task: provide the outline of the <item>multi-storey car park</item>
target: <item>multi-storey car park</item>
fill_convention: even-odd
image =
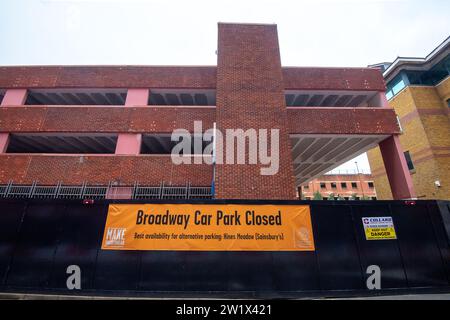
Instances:
[[[375,146],[379,146],[394,199],[415,198],[410,174],[399,141],[400,130],[395,112],[387,103],[383,78],[379,70],[368,68],[338,68],[282,67],[276,25],[219,23],[218,34],[217,66],[16,66],[0,68],[0,184],[3,192],[75,195],[75,186],[83,186],[85,191],[94,186],[101,186],[96,196],[131,198],[144,191],[138,187],[155,188],[166,187],[167,197],[213,197],[219,199],[296,199],[296,186],[315,178]],[[173,145],[170,136],[174,129],[183,128],[193,132],[194,121],[201,121],[204,130],[216,124],[217,129],[280,129],[280,160],[278,173],[274,175],[260,175],[261,164],[185,164],[175,165],[169,156]]]

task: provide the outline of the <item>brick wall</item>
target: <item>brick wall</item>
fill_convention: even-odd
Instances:
[[[217,126],[223,133],[226,128],[235,129],[239,128],[246,130],[250,128],[259,129],[280,129],[280,165],[278,174],[270,176],[261,176],[260,171],[261,165],[233,165],[227,164],[217,165],[216,174],[217,198],[275,199],[295,199],[295,193],[291,149],[287,127],[287,115],[284,95],[283,78],[278,43],[277,30],[275,25],[243,25],[219,24],[218,50],[217,111],[216,109]]]
[[[56,106],[48,107],[42,106],[20,107],[0,107],[0,131],[11,132],[25,131],[30,132],[147,132],[170,133],[177,128],[182,128],[192,131],[195,120],[202,121],[205,129],[212,128],[215,117],[215,108],[207,107],[172,107],[168,106],[160,107],[107,107],[93,106],[79,107]]]
[[[124,184],[131,184],[135,182],[150,185],[158,185],[164,180],[166,184],[183,185],[190,181],[197,186],[210,186],[212,179],[212,166],[204,164],[196,165],[173,165],[170,156],[120,156],[52,155],[0,155],[0,184],[6,184],[10,179],[17,183],[29,184],[36,180],[41,184],[54,184],[61,182],[68,184],[80,184],[86,181],[93,184],[106,184],[114,180]]]
[[[94,132],[112,132],[149,132],[170,133],[177,128],[184,128],[192,132],[194,121],[202,121],[204,129],[212,128],[216,115],[215,107],[174,107],[170,106],[156,107],[147,106],[143,107],[124,107],[82,106],[73,107],[61,106],[24,106],[20,107],[0,107],[0,131],[11,132]],[[389,109],[313,108],[302,108],[287,108],[289,133],[332,133],[355,134],[391,134],[399,131],[395,118],[395,113]]]
[[[0,88],[42,88],[65,87],[94,88],[102,87],[111,88],[215,88],[216,84],[216,67],[149,66],[91,66],[87,67],[77,66],[41,66],[29,67],[0,67]]]
[[[443,102],[444,107],[447,107],[447,115],[450,116],[450,111],[447,105],[447,100],[450,99],[450,77],[447,77],[447,78],[436,86],[436,89],[439,95]]]
[[[364,90],[385,91],[385,86],[381,72],[378,70],[370,68],[319,68],[297,67],[293,67],[289,68],[283,68],[284,88],[289,89],[330,90]]]
[[[399,133],[400,130],[397,124],[395,113],[392,109],[386,109],[374,108],[370,109],[346,108],[288,108],[287,112],[288,116],[289,133],[316,134],[388,134]]]
[[[78,66],[26,66],[22,67],[0,67],[0,88],[56,88],[60,87],[87,88],[216,88],[216,78],[217,68],[213,66],[195,66],[190,67],[174,66],[92,66],[88,67]],[[377,70],[365,68],[316,68],[282,67],[284,88],[291,89],[306,90],[310,89],[325,90],[365,90],[384,91],[385,87],[381,73]]]
[[[367,152],[369,162],[375,186],[377,191],[377,195],[378,199],[383,200],[392,200],[393,198],[389,183],[383,161],[381,154],[380,148],[377,146]]]

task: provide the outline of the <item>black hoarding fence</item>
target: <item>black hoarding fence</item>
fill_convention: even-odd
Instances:
[[[76,295],[167,296],[209,297],[213,294],[225,297],[283,297],[390,294],[394,292],[416,292],[421,290],[450,291],[450,201],[418,201],[405,203],[401,201],[288,201],[162,200],[152,200],[153,203],[276,204],[310,204],[316,251],[207,251],[130,251],[100,250],[109,203],[147,203],[150,201],[117,201],[99,200],[85,205],[80,200],[4,199],[0,202],[0,292],[54,293]],[[362,217],[393,217],[397,240],[366,240]],[[81,290],[67,289],[67,268],[71,265],[79,266],[81,273]],[[379,266],[381,274],[381,290],[369,290],[367,286],[368,266]]]

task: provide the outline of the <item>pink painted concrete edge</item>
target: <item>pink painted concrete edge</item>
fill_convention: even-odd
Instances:
[[[138,155],[140,152],[142,138],[142,134],[119,133],[116,147],[115,154],[122,155]],[[125,103],[125,107],[132,107],[136,105],[147,105],[150,93],[149,89],[128,89]]]

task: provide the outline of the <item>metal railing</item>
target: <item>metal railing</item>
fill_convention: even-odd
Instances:
[[[182,185],[167,185],[163,182],[158,186],[142,185],[135,183],[132,185],[117,185],[110,183],[107,185],[96,185],[85,183],[78,185],[64,185],[61,183],[54,185],[40,185],[36,182],[27,185],[21,184],[15,184],[11,181],[7,184],[0,185],[0,198],[19,198],[42,199],[212,199],[212,191],[210,186],[193,186],[189,183]]]

